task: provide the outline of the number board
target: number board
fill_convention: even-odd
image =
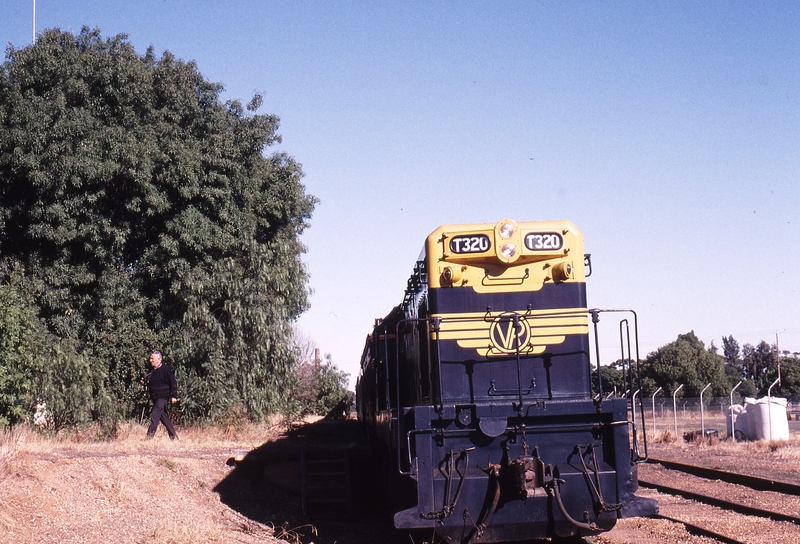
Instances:
[[[525,234],[524,241],[526,248],[531,251],[552,251],[561,249],[563,245],[563,238],[559,233],[551,232],[531,232]]]
[[[452,252],[457,254],[474,253],[480,253],[488,251],[491,247],[491,242],[489,237],[484,234],[477,234],[473,235],[466,235],[454,236],[450,241],[449,247]]]

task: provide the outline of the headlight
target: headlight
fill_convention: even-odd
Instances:
[[[462,269],[458,268],[445,267],[443,271],[442,275],[444,282],[449,284],[453,284],[460,281],[462,276]]]
[[[507,243],[502,246],[501,251],[502,256],[507,259],[512,259],[516,254],[516,248],[515,244],[511,243]]]
[[[571,263],[564,262],[556,264],[553,268],[553,277],[554,281],[558,282],[562,282],[571,279],[572,275],[572,267]]]
[[[508,239],[514,235],[515,231],[515,226],[510,223],[505,223],[500,227],[499,232],[500,236],[504,239]]]

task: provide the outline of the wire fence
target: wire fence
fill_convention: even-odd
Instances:
[[[702,404],[699,398],[677,398],[673,405],[673,399],[656,397],[654,403],[652,398],[642,398],[643,414],[639,407],[638,398],[635,421],[640,428],[642,418],[648,437],[657,437],[668,430],[680,438],[689,433],[716,431],[720,438],[727,438],[729,434],[728,416],[731,404],[729,397],[716,397],[704,398]],[[800,399],[787,399],[786,415],[791,436],[800,436]],[[734,396],[734,405],[742,403],[744,399]]]

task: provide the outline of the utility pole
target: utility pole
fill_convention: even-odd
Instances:
[[[33,0],[32,17],[32,44],[35,45],[36,41],[36,0]]]

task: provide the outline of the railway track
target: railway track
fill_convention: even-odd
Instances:
[[[800,542],[800,486],[784,482],[658,459],[650,459],[650,464],[640,466],[639,487],[657,492],[660,505],[659,518],[683,525],[688,532],[724,543]]]
[[[778,480],[761,478],[722,470],[709,468],[666,460],[650,458],[648,463],[660,465],[668,469],[676,470],[682,472],[709,479],[714,479],[745,486],[756,490],[775,491],[786,494],[800,496],[800,485],[784,482]]]

